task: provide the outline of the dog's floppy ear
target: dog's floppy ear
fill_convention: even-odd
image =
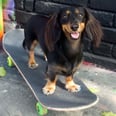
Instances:
[[[56,13],[52,15],[48,21],[47,26],[46,24],[45,37],[45,42],[47,47],[49,51],[53,51],[54,49],[55,43],[59,40],[61,32],[60,27],[58,21],[58,13]]]
[[[93,42],[93,44],[97,47],[98,47],[101,41],[101,39],[103,35],[102,29],[100,24],[98,20],[96,19],[95,18],[90,12],[89,10],[85,8],[86,16],[87,20],[86,21],[86,27],[85,32],[86,30],[87,35]]]

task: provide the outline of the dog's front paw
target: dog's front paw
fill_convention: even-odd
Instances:
[[[69,82],[71,83],[67,83],[65,86],[66,89],[71,92],[79,92],[81,89],[80,85],[73,83],[75,82]]]
[[[43,91],[44,94],[47,95],[53,94],[55,92],[56,86],[54,83],[46,82],[48,83],[44,86]]]

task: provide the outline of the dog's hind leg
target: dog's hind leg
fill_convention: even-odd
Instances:
[[[38,43],[38,41],[36,40],[34,40],[31,45],[31,47],[29,51],[29,57],[28,64],[29,68],[33,69],[38,67],[38,65],[35,60],[35,57],[34,50]]]

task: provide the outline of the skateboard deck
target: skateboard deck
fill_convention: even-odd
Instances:
[[[24,30],[22,29],[15,29],[17,30],[12,30],[6,33],[3,39],[3,48],[8,55],[9,56],[12,58],[13,62],[23,78],[33,93],[38,102],[39,102],[46,108],[51,110],[62,111],[69,111],[80,110],[88,108],[93,106],[98,102],[98,98],[95,94],[91,93],[87,87],[85,85],[79,78],[78,80],[78,75],[75,75],[74,79],[76,83],[80,85],[81,86],[81,90],[79,92],[75,93],[68,92],[65,88],[64,83],[65,78],[62,76],[58,81],[55,93],[47,96],[43,94],[42,89],[46,82],[45,77],[45,70],[47,63],[44,59],[44,57],[40,48],[38,47],[36,50],[36,61],[38,62],[39,66],[37,69],[32,69],[28,68],[27,62],[28,60],[28,53],[24,50],[22,46],[22,42],[24,38]]]

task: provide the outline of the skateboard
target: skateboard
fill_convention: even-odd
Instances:
[[[36,48],[35,52],[36,56],[36,61],[38,62],[39,66],[38,68],[34,69],[32,69],[28,68],[27,62],[28,58],[28,53],[24,50],[22,46],[22,42],[24,38],[24,30],[22,29],[15,29],[6,33],[3,38],[3,48],[6,53],[7,53],[8,57],[7,61],[9,66],[13,66],[11,65],[14,64],[25,81],[29,87],[33,94],[37,100],[38,101],[36,105],[37,110],[40,116],[41,115],[46,115],[48,110],[63,111],[78,111],[86,109],[91,107],[95,105],[99,100],[99,98],[87,88],[85,84],[79,79],[77,75],[75,75],[74,80],[75,78],[75,82],[81,86],[81,90],[80,91],[76,93],[72,93],[67,91],[64,86],[64,82],[65,78],[62,76],[58,81],[55,93],[51,95],[47,95],[49,96],[43,94],[42,89],[46,82],[45,77],[45,69],[47,65],[47,63],[45,60],[40,47]]]

